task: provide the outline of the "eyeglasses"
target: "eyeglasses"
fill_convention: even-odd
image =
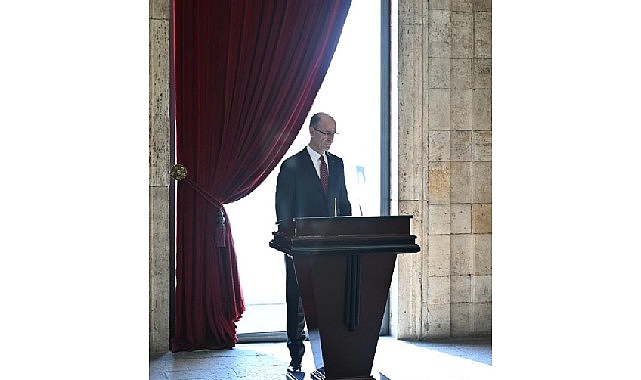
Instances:
[[[337,132],[325,132],[320,130],[314,126],[312,126],[313,129],[322,134],[325,136],[333,138],[334,136],[335,135],[339,133]]]

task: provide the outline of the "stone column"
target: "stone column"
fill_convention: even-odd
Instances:
[[[149,27],[149,63],[150,67],[149,78],[149,134],[150,138],[149,175],[149,283],[149,352],[166,352],[169,348],[169,183],[170,150],[169,139],[169,30],[170,0],[150,0]]]
[[[491,334],[491,1],[453,0],[430,1],[398,0],[398,214],[413,214],[413,231],[421,248],[420,254],[398,255],[398,309],[394,311],[398,324],[395,336],[410,339],[421,339]]]

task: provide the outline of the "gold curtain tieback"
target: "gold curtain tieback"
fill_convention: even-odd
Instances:
[[[170,171],[170,176],[174,179],[180,181],[186,179],[187,177],[188,172],[185,166],[181,164],[176,164],[174,165],[173,165]]]

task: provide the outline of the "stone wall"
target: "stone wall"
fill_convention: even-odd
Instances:
[[[149,154],[149,221],[149,348],[150,352],[167,352],[169,347],[169,180],[170,153],[169,134],[169,31],[170,0],[150,0],[149,21],[149,124],[150,147]]]
[[[398,0],[398,200],[398,214],[413,214],[413,231],[421,248],[418,254],[400,255],[398,260],[397,301],[392,311],[395,328],[392,333],[402,339],[419,339],[482,336],[491,335],[492,305],[491,214],[492,210],[491,167],[491,1],[454,0],[444,1]]]

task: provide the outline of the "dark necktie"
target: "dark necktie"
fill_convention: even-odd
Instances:
[[[320,176],[321,184],[325,193],[327,193],[328,187],[328,170],[327,165],[324,159],[324,156],[320,155]]]

